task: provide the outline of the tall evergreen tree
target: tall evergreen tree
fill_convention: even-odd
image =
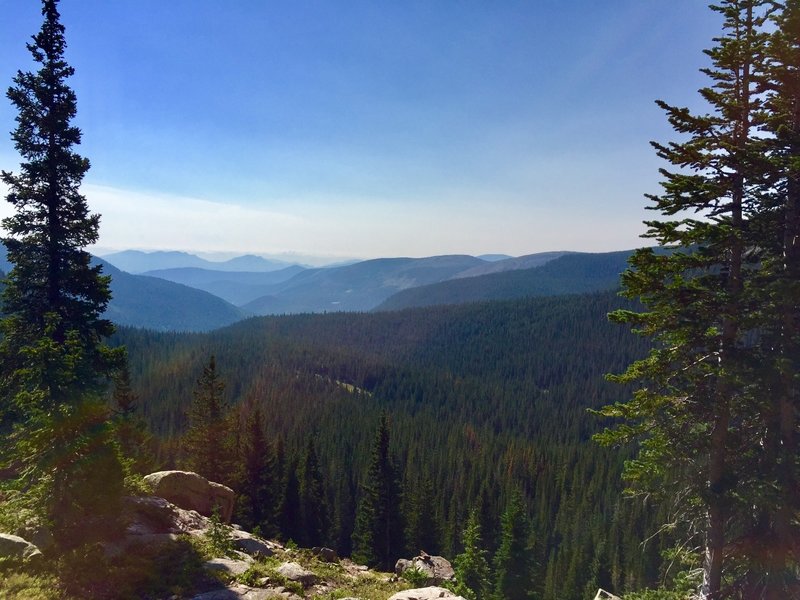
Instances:
[[[359,562],[387,570],[392,569],[396,561],[402,554],[404,528],[401,507],[401,493],[398,475],[389,451],[390,433],[388,417],[384,414],[381,418],[380,424],[373,447],[371,462],[362,491],[362,496],[358,506],[353,537],[353,559]]]
[[[530,539],[532,534],[529,520],[525,512],[520,492],[514,492],[501,519],[501,532],[500,545],[494,558],[494,600],[531,600],[535,578],[534,571],[533,552]]]
[[[410,490],[406,489],[404,497],[406,501],[405,520],[407,526],[406,533],[406,548],[410,555],[415,555],[422,550],[435,556],[441,553],[441,516],[437,514],[436,506],[433,500],[435,496],[433,484],[428,477],[423,477],[417,485]]]
[[[186,463],[188,467],[212,481],[228,484],[232,483],[234,446],[232,420],[224,394],[225,385],[217,370],[215,356],[212,355],[197,382],[192,403],[188,412],[189,426],[183,442]]]
[[[756,225],[761,231],[767,254],[762,261],[762,278],[758,283],[758,304],[762,309],[760,321],[761,343],[760,368],[756,371],[767,394],[761,407],[765,415],[762,453],[758,471],[764,482],[764,489],[774,490],[765,499],[753,523],[754,542],[765,549],[749,573],[751,582],[748,593],[761,593],[766,600],[788,597],[787,586],[798,585],[797,569],[800,562],[800,549],[795,540],[800,539],[796,516],[800,511],[798,450],[800,446],[800,313],[800,141],[800,3],[796,0],[777,2],[768,51],[770,60],[765,105],[768,110],[769,154],[774,175],[766,184],[767,209]]]
[[[138,410],[138,398],[132,387],[128,363],[126,359],[114,377],[112,399],[113,422],[115,435],[129,470],[141,474],[148,472],[152,468],[154,461],[150,447],[152,437],[149,433],[145,422]]]
[[[299,541],[302,545],[310,547],[328,544],[328,536],[330,529],[330,517],[323,478],[312,437],[309,437],[304,455],[299,488],[300,498],[300,509],[302,524],[302,535]]]
[[[680,516],[688,531],[702,531],[704,554],[703,599],[716,600],[723,597],[723,577],[734,586],[739,570],[749,571],[755,554],[741,542],[751,529],[752,508],[763,503],[764,484],[760,479],[756,449],[763,446],[763,403],[766,387],[754,385],[757,362],[756,332],[764,329],[763,313],[754,309],[758,295],[758,272],[768,259],[773,234],[762,226],[769,209],[764,198],[775,182],[774,166],[767,161],[772,143],[764,133],[768,119],[763,92],[769,75],[766,57],[768,36],[763,27],[775,4],[765,0],[727,0],[711,7],[724,18],[724,34],[708,53],[713,67],[703,70],[714,83],[700,91],[713,113],[699,116],[659,101],[674,129],[688,139],[666,145],[654,143],[660,157],[671,163],[673,170],[663,169],[663,194],[649,197],[666,220],[648,222],[647,236],[675,250],[661,255],[648,248],[637,252],[622,280],[625,295],[643,300],[647,312],[618,311],[612,318],[634,324],[640,333],[651,336],[658,342],[648,358],[634,363],[618,381],[641,385],[630,402],[605,409],[605,415],[629,420],[605,441],[642,440],[639,458],[629,463],[625,473],[634,488],[680,499]]]
[[[476,600],[489,597],[490,579],[489,566],[486,556],[487,552],[483,549],[482,544],[479,513],[477,509],[473,509],[470,513],[463,535],[463,552],[454,558],[454,569],[457,581],[456,592],[460,595],[471,600]]]
[[[84,515],[109,516],[115,511],[115,497],[121,491],[122,471],[111,443],[108,416],[101,397],[109,378],[123,356],[123,350],[111,350],[102,342],[113,330],[111,323],[102,317],[110,297],[108,283],[99,266],[91,266],[85,247],[98,240],[99,215],[91,215],[79,188],[90,162],[73,150],[81,141],[81,131],[71,123],[76,113],[76,96],[65,81],[75,72],[64,59],[66,44],[56,0],[43,0],[43,26],[27,46],[39,68],[36,72],[18,72],[7,95],[18,111],[17,126],[11,137],[23,160],[18,174],[3,171],[0,178],[9,187],[7,198],[16,212],[2,222],[8,235],[3,240],[12,266],[3,295],[3,319],[0,325],[0,424],[6,432],[1,436],[8,445],[1,454],[20,477],[21,496],[9,494],[13,499],[42,494],[59,541],[70,546],[84,538],[92,528]]]
[[[281,504],[280,529],[284,540],[290,540],[297,542],[303,538],[300,492],[300,484],[298,476],[298,464],[296,460],[286,462],[285,482],[283,486],[284,493]]]
[[[239,474],[237,484],[239,495],[237,506],[238,517],[243,524],[251,528],[258,527],[262,535],[269,536],[277,534],[277,520],[280,503],[279,488],[279,480],[275,450],[266,437],[263,413],[259,404],[249,401],[244,407],[245,412],[242,437],[239,452]]]

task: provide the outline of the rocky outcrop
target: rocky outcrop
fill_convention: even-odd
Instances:
[[[239,584],[235,584],[221,589],[210,591],[193,597],[192,600],[302,600],[296,595],[287,591],[280,591],[272,589],[263,589],[253,588]]]
[[[454,580],[455,576],[454,570],[450,562],[446,559],[440,556],[432,556],[424,553],[410,560],[399,559],[395,566],[395,573],[402,576],[403,573],[409,570],[416,570],[427,575],[426,585],[439,585],[445,582]]]
[[[275,549],[280,547],[279,545],[262,539],[242,530],[233,529],[231,532],[232,541],[235,548],[252,556],[270,557],[275,553]]]
[[[38,547],[19,536],[7,534],[0,534],[0,560],[24,564],[34,566],[42,561],[43,556]]]
[[[247,555],[242,555],[238,559],[222,558],[215,558],[207,561],[203,564],[207,570],[225,573],[234,576],[240,575],[248,570],[254,561]]]
[[[293,562],[287,562],[282,564],[277,568],[277,572],[288,580],[298,582],[305,588],[309,587],[315,584],[317,580],[317,576],[313,573],[305,569],[297,563]]]
[[[184,509],[193,510],[205,516],[211,516],[216,507],[219,511],[220,519],[224,522],[229,523],[232,515],[235,497],[233,490],[219,483],[211,482],[196,473],[184,471],[159,471],[143,477],[145,481],[152,489],[154,495],[163,498]]]
[[[467,600],[462,597],[455,594],[444,588],[438,587],[428,587],[422,588],[407,590],[392,595],[388,600],[434,600],[442,598],[453,600]]]
[[[208,519],[196,511],[183,509],[173,504],[165,498],[153,496],[144,496],[142,497],[129,497],[123,498],[123,514],[127,523],[126,534],[133,535],[174,534],[200,532],[205,530],[208,526]]]

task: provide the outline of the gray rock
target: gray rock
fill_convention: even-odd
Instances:
[[[403,559],[399,559],[395,566],[395,574],[400,575],[407,571],[415,569],[423,573],[427,576],[426,585],[438,585],[455,579],[455,572],[450,562],[446,559],[440,556],[434,556],[423,554],[410,560]]]
[[[298,564],[293,562],[287,562],[282,564],[278,567],[277,572],[290,581],[300,582],[305,587],[309,587],[315,584],[317,580],[317,578],[315,574],[305,569]]]
[[[33,566],[41,563],[43,559],[41,551],[33,544],[18,536],[7,534],[0,534],[0,558],[8,560],[27,564]]]
[[[146,496],[142,497],[129,497],[123,498],[123,508],[128,525],[125,533],[132,535],[164,534],[169,533],[189,533],[203,531],[208,527],[208,519],[193,510],[186,510],[176,506],[164,498],[153,496]]]
[[[195,596],[191,600],[286,600],[286,596],[274,590],[253,588],[239,584],[235,584],[222,589],[214,590]]]
[[[251,534],[245,531],[239,530],[234,530],[231,532],[233,539],[233,543],[236,548],[252,556],[268,557],[274,555],[274,551],[270,543]]]
[[[161,497],[184,509],[196,511],[204,516],[211,516],[215,507],[219,509],[221,521],[230,523],[235,497],[233,490],[219,483],[211,482],[196,473],[184,471],[160,471],[145,476],[144,480],[153,490],[154,495]]]
[[[437,587],[426,587],[402,591],[391,596],[388,600],[436,600],[442,598],[453,600],[467,600],[462,597],[456,595],[445,588]]]
[[[213,571],[224,572],[236,576],[241,574],[248,570],[252,563],[252,559],[248,560],[239,560],[224,558],[215,558],[204,562],[204,567],[208,570]]]

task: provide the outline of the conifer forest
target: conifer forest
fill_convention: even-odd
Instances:
[[[82,139],[58,0],[42,0],[42,27],[27,44],[35,69],[17,72],[6,95],[18,115],[11,138],[22,164],[1,174],[11,215],[1,221],[9,271],[3,274],[0,328],[0,596],[11,598],[194,598],[221,582],[203,571],[204,561],[236,556],[230,544],[243,530],[298,558],[325,551],[371,572],[392,573],[399,558],[442,556],[453,562],[455,577],[446,583],[452,597],[473,600],[778,600],[800,596],[800,0],[722,0],[708,8],[719,18],[720,32],[710,43],[698,110],[658,100],[673,137],[650,143],[660,162],[661,191],[645,197],[651,217],[643,226],[644,249],[591,258],[575,254],[540,267],[538,285],[527,282],[532,270],[409,287],[371,311],[243,316],[231,325],[203,332],[167,331],[115,324],[109,311],[111,278],[86,249],[98,242],[101,223],[80,188],[91,164],[78,150]],[[235,494],[230,529],[216,504],[201,542],[167,531],[167,549],[129,545],[133,509],[153,492],[148,473],[188,470]],[[227,587],[278,585],[283,596],[234,596],[351,599],[353,592],[291,582],[259,554]],[[7,553],[5,545],[36,539],[44,559]],[[381,584],[411,587],[411,580],[377,576]],[[386,600],[388,591],[362,591],[363,600]],[[615,265],[621,255],[629,261],[617,283]],[[416,307],[395,309],[415,297]]]

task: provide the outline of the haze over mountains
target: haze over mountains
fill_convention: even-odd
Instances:
[[[242,256],[223,262],[213,262],[185,252],[154,252],[127,251],[95,259],[112,278],[111,289],[113,296],[106,315],[118,324],[164,331],[209,331],[251,316],[307,313],[384,311],[429,306],[601,291],[618,288],[620,273],[625,270],[631,251],[602,253],[548,252],[516,257],[452,255],[417,258],[379,258],[341,266],[310,268],[296,264],[287,266],[255,256]],[[3,252],[0,258],[0,272],[7,272],[11,267]],[[114,264],[114,260],[139,272],[131,273]],[[244,266],[251,270],[235,270]]]
[[[386,310],[397,310],[411,307],[587,292],[616,288],[630,251],[594,254],[562,251],[539,253],[518,257],[453,255],[418,258],[381,258],[340,266],[309,268],[299,264],[287,265],[254,256],[240,257],[223,262],[212,262],[188,253],[127,251],[105,256],[106,262],[138,270],[138,275],[107,269],[116,281],[112,286],[115,296],[109,308],[109,315],[122,324],[169,330],[205,331],[254,315]]]

